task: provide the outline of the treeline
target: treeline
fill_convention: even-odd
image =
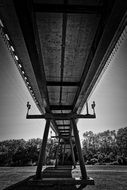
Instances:
[[[20,139],[16,140],[12,139],[14,140],[7,140],[0,142],[0,166],[18,166],[27,165],[31,163],[29,162],[35,163],[37,160],[39,151],[38,150],[39,146],[40,148],[41,140],[39,139],[33,139],[26,141],[24,139]]]
[[[111,131],[108,130],[101,133],[96,134],[91,131],[88,131],[83,134],[82,149],[83,154],[84,158],[86,164],[117,164],[126,165],[127,163],[127,127],[119,129],[117,132],[115,130]],[[38,158],[41,145],[41,139],[37,138],[38,139],[31,139],[27,141],[23,139],[15,140],[7,140],[0,142],[0,166],[18,166],[33,165],[37,165]],[[45,161],[46,164],[51,164],[55,163],[56,152],[58,144],[58,140],[54,139],[48,139],[46,150],[46,154]]]
[[[15,140],[16,139],[11,140],[7,140],[0,142],[0,166],[24,166],[33,165],[37,165],[38,158],[42,140],[39,138],[35,139],[31,139],[27,141],[23,140],[25,139],[21,139]],[[55,154],[57,146],[58,145],[57,140],[53,139],[48,139],[46,150],[46,154],[45,163],[47,164],[51,164],[51,160],[55,160]]]
[[[84,139],[82,143],[83,147],[82,149],[84,157],[86,164],[104,164],[109,163],[115,165],[119,164],[124,165],[126,165],[127,163],[127,127],[119,129],[117,132],[114,130],[112,131],[108,130],[101,133],[98,133],[96,134],[91,131],[88,132],[88,131],[83,134]]]

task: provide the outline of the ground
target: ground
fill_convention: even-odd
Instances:
[[[88,186],[84,189],[87,190],[127,190],[127,166],[114,166],[110,165],[110,166],[95,165],[93,166],[86,166],[88,175],[89,176],[95,179],[95,186]],[[33,168],[33,166],[31,167],[0,167],[0,190],[2,190],[6,187],[8,186],[24,179],[27,177],[35,174],[36,169],[35,165]],[[73,176],[78,177],[80,176],[80,171],[78,166],[77,169],[73,170],[72,173]]]

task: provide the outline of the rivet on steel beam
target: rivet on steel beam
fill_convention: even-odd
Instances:
[[[17,55],[15,55],[15,58],[18,62],[19,59]]]
[[[3,28],[4,26],[1,19],[0,20],[0,24]]]
[[[6,37],[8,41],[10,40],[8,34],[5,34]]]
[[[19,67],[22,68],[22,66],[23,65],[19,64]]]
[[[10,46],[11,49],[14,53],[14,49],[13,46]]]
[[[22,74],[26,74],[25,73],[22,69]]]

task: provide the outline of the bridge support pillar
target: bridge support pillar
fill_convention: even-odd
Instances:
[[[85,166],[83,157],[81,149],[80,141],[78,132],[77,127],[75,120],[76,119],[71,119],[71,122],[74,134],[76,147],[77,148],[79,163],[80,163],[80,167],[82,176],[83,179],[87,179],[87,175]]]
[[[63,150],[63,154],[62,161],[62,165],[64,165],[65,153],[66,145],[65,141],[64,143],[63,147],[64,145]]]
[[[56,160],[55,167],[59,166],[58,165],[58,163],[59,159],[58,161],[59,153],[60,141],[60,137],[58,141],[58,146],[56,152]]]
[[[72,157],[74,168],[76,167],[75,158],[74,152],[73,148],[72,139],[70,139],[70,143],[71,149]]]
[[[41,178],[41,174],[42,168],[45,163],[45,155],[46,147],[48,136],[50,124],[50,120],[48,120],[50,119],[46,120],[46,123],[43,137],[42,142],[42,143],[39,155],[38,163],[36,173],[36,179],[40,179]]]

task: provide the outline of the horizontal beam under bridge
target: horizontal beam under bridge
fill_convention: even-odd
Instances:
[[[46,4],[38,3],[34,3],[33,6],[34,11],[37,12],[48,12],[63,13],[76,13],[80,14],[78,13],[82,14],[80,13],[85,14],[102,14],[102,6],[94,6],[90,5],[92,6],[84,5],[71,5],[67,4],[69,5],[61,4]]]
[[[67,120],[74,119],[78,119],[82,118],[83,119],[96,118],[96,115],[95,114],[91,115],[93,114],[84,114],[86,115],[80,114],[72,114],[74,113],[70,114],[51,114],[47,113],[43,115],[28,115],[27,113],[26,118],[29,119],[49,119],[53,120],[51,119],[60,120]]]
[[[73,86],[71,87],[75,86],[79,86],[80,84],[80,82],[64,82],[66,81],[61,82],[57,81],[46,81],[47,86]]]

